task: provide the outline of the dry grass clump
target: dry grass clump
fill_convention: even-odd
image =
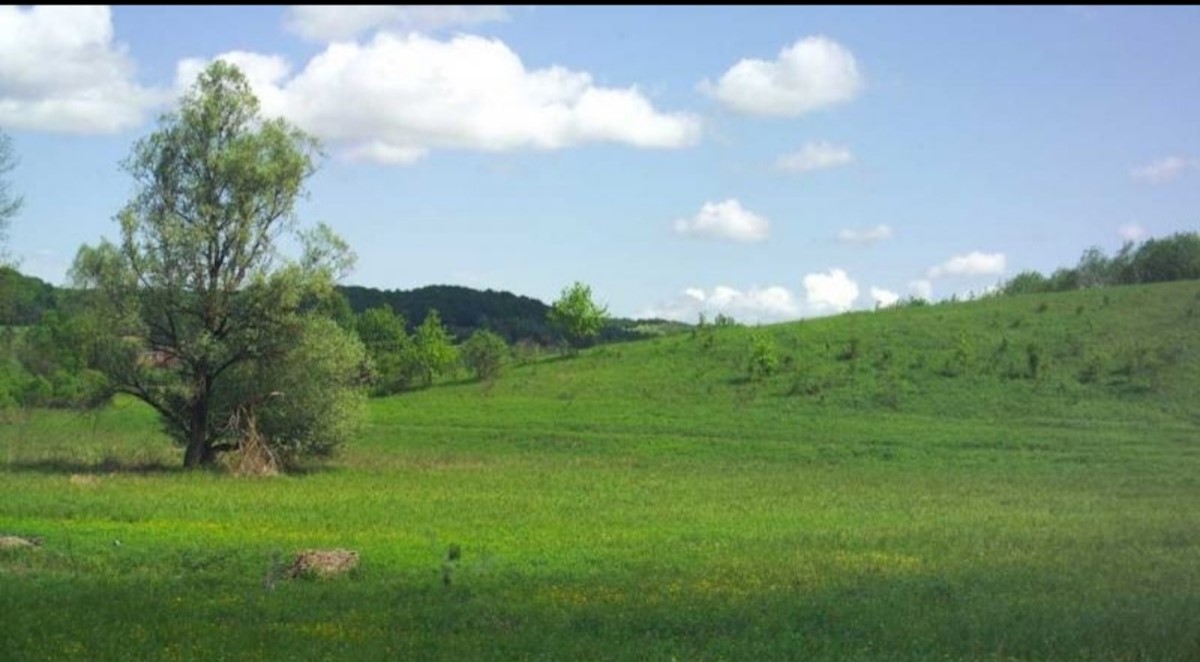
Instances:
[[[356,551],[343,549],[332,549],[330,550],[306,550],[299,552],[287,572],[289,578],[312,576],[324,579],[331,578],[349,572],[358,566],[359,556]]]

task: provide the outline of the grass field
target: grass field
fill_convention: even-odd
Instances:
[[[598,348],[573,358],[519,364],[493,384],[456,383],[373,402],[363,436],[330,465],[268,480],[176,471],[180,453],[160,437],[151,411],[126,400],[94,415],[44,411],[12,413],[0,430],[0,533],[42,537],[41,548],[0,551],[0,660],[461,659],[1200,660],[1200,398],[1200,282],[1184,282],[863,313],[756,329],[728,328]],[[279,569],[299,549],[341,546],[359,551],[363,563],[351,576],[327,581],[278,579]],[[781,369],[762,380],[747,377],[745,359],[755,333],[772,338]],[[453,543],[463,551],[444,583],[446,552]]]

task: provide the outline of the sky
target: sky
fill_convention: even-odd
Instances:
[[[762,323],[874,308],[910,296],[938,299],[982,293],[1019,272],[1071,266],[1092,245],[1113,254],[1124,242],[1200,229],[1200,7],[972,7],[968,8],[400,6],[340,7],[12,7],[0,7],[0,128],[11,137],[20,164],[7,177],[26,204],[10,227],[9,249],[24,272],[62,285],[78,247],[119,236],[114,216],[134,193],[132,178],[119,167],[136,140],[151,133],[205,64],[220,57],[243,68],[268,116],[281,116],[321,140],[326,155],[298,209],[301,223],[327,222],[359,257],[345,283],[396,290],[443,283],[504,290],[552,302],[567,285],[582,280],[615,316],[696,320],[699,312]]]

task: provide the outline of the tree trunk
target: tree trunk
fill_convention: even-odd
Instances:
[[[189,434],[184,460],[184,468],[189,469],[194,469],[210,465],[214,462],[216,454],[211,447],[211,441],[208,437],[208,412],[209,406],[208,381],[206,376],[199,376],[196,381],[195,390],[195,399],[191,404],[191,416]]]

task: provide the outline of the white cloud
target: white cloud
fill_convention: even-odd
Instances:
[[[763,288],[752,287],[745,291],[719,284],[710,292],[694,287],[685,289],[682,296],[674,301],[645,310],[638,316],[670,319],[694,323],[702,312],[711,319],[717,313],[729,315],[741,322],[764,322],[794,319],[800,316],[800,308],[793,294],[784,286],[771,286]]]
[[[856,97],[864,86],[854,55],[846,48],[825,36],[810,36],[782,49],[776,60],[742,59],[725,72],[715,85],[707,80],[700,83],[700,89],[710,94],[732,110],[749,115],[784,117],[795,117],[808,112],[849,101]]]
[[[717,203],[706,202],[695,216],[689,219],[680,218],[674,221],[674,229],[678,234],[709,237],[746,243],[762,241],[767,238],[769,231],[769,222],[764,218],[746,209],[734,198]]]
[[[1200,168],[1200,159],[1189,158],[1180,156],[1169,156],[1157,160],[1145,165],[1136,167],[1130,169],[1130,176],[1134,179],[1156,184],[1165,183],[1175,180],[1185,172],[1193,169]]]
[[[406,5],[336,5],[314,6],[291,6],[286,22],[288,29],[310,40],[326,42],[350,40],[367,31],[379,28],[395,28],[404,31],[429,31],[458,26],[470,26],[488,22],[509,20],[505,8],[497,5]]]
[[[885,289],[872,286],[870,289],[870,294],[877,307],[884,308],[891,306],[898,302],[900,297],[899,294]]]
[[[986,254],[975,251],[965,255],[955,256],[944,263],[930,268],[927,273],[927,278],[932,280],[948,276],[967,276],[998,275],[1004,272],[1006,264],[1005,254],[1000,253]]]
[[[859,295],[859,289],[857,284],[849,278],[845,271],[835,268],[826,273],[815,273],[806,275],[803,279],[803,283],[806,293],[806,302],[817,311],[830,310],[837,312],[842,312],[850,309]]]
[[[642,148],[678,148],[696,143],[700,133],[700,120],[689,113],[660,113],[638,89],[596,87],[590,74],[556,67],[527,71],[519,56],[500,40],[462,34],[444,41],[416,34],[401,36],[383,32],[368,43],[332,43],[293,77],[286,78],[287,65],[278,57],[239,52],[217,57],[234,61],[253,61],[259,75],[250,75],[255,92],[263,99],[264,112],[280,114],[340,150],[343,156],[394,164],[410,164],[435,148],[499,151],[522,149],[556,150],[590,143],[615,142]],[[179,86],[187,87],[198,69],[195,61],[184,61],[178,70]]]
[[[908,286],[912,295],[918,298],[926,300],[931,300],[933,295],[931,280],[921,279],[909,281]]]
[[[803,173],[848,165],[854,163],[854,156],[849,148],[832,144],[827,142],[810,142],[799,151],[781,156],[776,160],[776,167],[781,170],[796,173]]]
[[[1136,242],[1145,238],[1148,234],[1147,230],[1143,227],[1137,224],[1129,224],[1121,226],[1118,230],[1118,233],[1122,240]]]
[[[802,278],[805,291],[804,302],[800,301],[795,293],[785,286],[775,285],[761,288],[754,286],[744,290],[721,284],[708,291],[699,287],[688,287],[672,301],[642,310],[637,316],[669,319],[694,323],[702,312],[710,319],[717,314],[726,314],[743,323],[775,322],[842,312],[851,309],[858,298],[860,288],[843,270],[834,268],[825,273],[811,273]],[[873,296],[879,292],[890,294],[872,287]]]
[[[782,318],[798,315],[798,308],[792,295],[787,289],[781,286],[772,286],[760,289],[752,288],[744,292],[725,286],[717,286],[704,301],[715,309],[753,315]]]
[[[140,125],[149,109],[166,100],[162,93],[139,86],[134,79],[135,67],[124,46],[115,43],[110,9],[105,6],[77,7],[40,6],[29,8],[0,5],[0,126],[19,129],[73,133],[112,133]]]
[[[839,230],[838,239],[844,243],[861,244],[865,245],[875,243],[889,238],[894,234],[889,225],[882,224],[877,226],[868,228],[846,229]]]

